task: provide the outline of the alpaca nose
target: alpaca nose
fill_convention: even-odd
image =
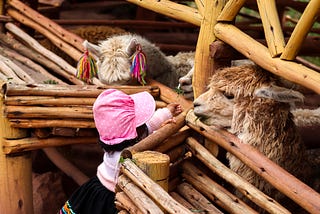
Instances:
[[[193,106],[196,107],[202,106],[201,105],[201,103],[197,102],[193,102]]]

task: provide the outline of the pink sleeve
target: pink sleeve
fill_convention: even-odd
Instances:
[[[149,134],[153,133],[153,132],[161,127],[161,124],[167,120],[172,118],[172,115],[169,109],[167,108],[162,108],[157,110],[156,110],[152,117],[146,124],[148,128]]]

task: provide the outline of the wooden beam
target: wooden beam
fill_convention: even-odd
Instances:
[[[312,27],[313,24],[319,15],[320,11],[320,1],[318,0],[310,0],[295,28],[285,48],[283,53],[280,58],[282,59],[289,60],[294,60],[297,55],[301,47],[304,40]]]
[[[139,6],[153,11],[167,16],[172,18],[190,23],[191,23],[197,26],[200,26],[201,20],[202,18],[197,9],[196,9],[180,4],[167,0],[156,1],[152,0],[126,0],[129,2],[135,4]]]
[[[219,23],[215,25],[215,35],[221,40],[225,42],[230,45],[249,59],[250,59],[263,68],[273,73],[291,81],[301,85],[314,91],[320,94],[320,73],[317,72],[302,65],[293,62],[282,60],[278,58],[272,58],[268,49],[264,46],[234,26],[227,24]]]
[[[264,33],[268,46],[271,56],[274,57],[279,55],[283,52],[285,44],[284,37],[282,31],[275,0],[259,0],[257,2],[261,19],[263,24],[264,32]]]

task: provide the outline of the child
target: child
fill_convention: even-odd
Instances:
[[[144,92],[128,95],[118,90],[113,89],[109,89],[102,92],[96,100],[93,106],[93,112],[95,124],[99,134],[99,143],[104,150],[103,162],[97,167],[97,175],[84,184],[76,190],[62,208],[59,214],[76,214],[80,213],[97,214],[101,213],[106,214],[118,213],[114,203],[115,197],[115,186],[117,182],[120,166],[119,162],[121,153],[123,149],[135,144],[159,128],[164,124],[173,121],[172,118],[182,112],[182,107],[178,104],[168,104],[166,108],[162,108],[155,111],[155,100],[148,92]]]

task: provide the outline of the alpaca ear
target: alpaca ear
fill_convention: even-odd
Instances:
[[[291,103],[294,102],[303,102],[304,98],[303,94],[297,91],[273,85],[274,86],[265,86],[261,88],[255,90],[255,96],[258,97],[267,98],[275,100],[279,102]]]
[[[136,39],[134,38],[132,39],[131,39],[126,49],[126,54],[127,52],[128,56],[130,56],[134,54],[136,50],[136,46],[138,43]]]
[[[87,49],[97,60],[100,57],[101,53],[101,48],[99,46],[89,42],[86,40],[82,43],[85,49]]]

